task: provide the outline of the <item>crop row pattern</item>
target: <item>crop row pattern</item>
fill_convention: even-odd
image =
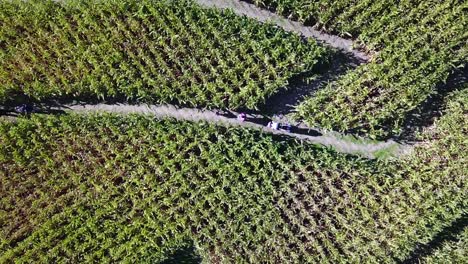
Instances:
[[[401,133],[406,116],[419,105],[430,98],[436,91],[437,85],[442,85],[457,68],[464,67],[468,54],[466,30],[468,21],[466,15],[467,3],[462,1],[321,1],[313,2],[301,0],[266,0],[254,2],[260,6],[272,8],[284,15],[289,15],[307,23],[316,23],[320,27],[331,32],[354,37],[368,49],[379,51],[373,61],[356,69],[343,76],[315,95],[307,99],[297,108],[298,116],[311,125],[339,131],[370,135],[383,138]]]
[[[426,243],[448,223],[459,217],[467,207],[466,157],[467,97],[467,90],[455,94],[444,117],[424,135],[427,143],[417,148],[409,158],[399,162],[369,161],[294,141],[277,141],[273,136],[250,130],[215,126],[204,123],[184,123],[168,120],[154,120],[148,117],[107,115],[44,117],[39,116],[0,124],[0,239],[0,262],[15,260],[20,262],[93,261],[154,261],[163,259],[177,248],[186,246],[192,241],[201,255],[209,261],[332,262],[366,262],[404,260],[414,250],[416,243]]]
[[[268,24],[263,24],[245,17],[239,17],[229,11],[223,12],[212,9],[203,9],[190,1],[133,1],[69,1],[65,3],[50,1],[14,1],[0,2],[0,102],[11,100],[18,95],[25,95],[35,100],[63,98],[116,99],[157,103],[173,103],[195,107],[237,108],[242,107],[253,109],[286,85],[289,78],[306,71],[310,72],[327,63],[329,51],[312,40],[306,40]]]

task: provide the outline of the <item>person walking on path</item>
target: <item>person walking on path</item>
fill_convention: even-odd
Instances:
[[[237,118],[239,121],[244,122],[246,120],[247,116],[245,113],[240,113]]]
[[[274,121],[270,121],[267,125],[267,127],[274,130],[278,130],[279,126],[279,123],[278,123]]]

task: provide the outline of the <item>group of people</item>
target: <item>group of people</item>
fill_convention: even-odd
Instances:
[[[282,124],[278,122],[274,121],[269,121],[267,125],[268,128],[275,130],[282,130],[284,131],[291,132],[291,125],[287,123],[286,124]],[[17,113],[24,114],[29,114],[33,112],[35,110],[33,106],[29,104],[22,104],[14,108]],[[240,122],[244,122],[247,118],[247,114],[242,112],[238,114],[237,118]],[[217,116],[220,113],[216,112]]]
[[[291,132],[291,128],[293,127],[289,124],[288,123],[284,124],[274,121],[269,121],[267,125],[268,128],[275,130],[282,130],[287,132]],[[246,113],[240,113],[239,115],[238,113],[237,119],[241,122],[242,122],[246,121],[247,117]]]

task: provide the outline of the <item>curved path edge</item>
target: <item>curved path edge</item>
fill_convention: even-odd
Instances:
[[[157,118],[173,118],[178,120],[191,121],[202,121],[219,124],[227,126],[238,126],[256,129],[268,133],[283,135],[316,144],[322,145],[333,149],[338,152],[359,155],[368,158],[375,158],[380,157],[379,153],[385,153],[384,158],[393,157],[399,157],[407,154],[411,152],[412,146],[408,145],[404,145],[391,140],[383,142],[358,142],[347,139],[334,132],[319,131],[316,136],[294,133],[278,130],[274,130],[253,121],[265,118],[259,115],[248,115],[246,121],[241,122],[234,117],[239,113],[233,112],[228,113],[235,118],[218,115],[215,110],[202,110],[190,108],[179,108],[172,105],[144,105],[116,104],[97,104],[93,105],[83,104],[72,104],[70,105],[52,106],[47,108],[47,111],[59,111],[80,113],[95,112],[103,112],[123,114],[144,114],[151,115]],[[314,131],[316,129],[309,129]]]
[[[326,34],[311,27],[305,26],[299,22],[292,21],[267,10],[262,9],[252,4],[237,0],[196,0],[194,1],[204,7],[222,9],[230,9],[238,15],[244,15],[262,22],[270,22],[290,32],[294,32],[309,38],[313,38],[320,42],[347,53],[351,54],[355,57],[363,61],[369,61],[370,57],[365,53],[353,48],[353,41],[342,38],[335,35]]]

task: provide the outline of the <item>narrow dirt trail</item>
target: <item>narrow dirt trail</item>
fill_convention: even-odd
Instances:
[[[363,61],[369,61],[370,57],[366,53],[353,49],[353,41],[342,38],[337,36],[324,33],[316,30],[311,27],[305,26],[301,23],[289,20],[267,10],[262,9],[252,4],[251,4],[237,0],[195,0],[202,6],[221,9],[230,9],[239,15],[244,15],[262,22],[270,22],[290,32],[295,32],[308,38],[313,38],[323,43],[346,53],[350,53],[355,57]]]
[[[309,128],[302,124],[296,124],[297,128],[293,133],[270,129],[265,126],[267,121],[264,116],[257,114],[249,114],[247,121],[241,122],[235,118],[238,113],[230,112],[230,117],[219,115],[215,111],[203,110],[191,108],[180,108],[170,105],[141,105],[119,104],[63,104],[65,105],[53,106],[43,105],[42,109],[45,113],[74,112],[78,113],[95,112],[106,112],[122,114],[142,114],[151,115],[157,118],[171,118],[188,121],[200,121],[230,126],[239,126],[256,129],[264,132],[291,137],[332,148],[337,152],[360,155],[367,158],[386,157],[399,157],[411,152],[413,146],[401,144],[391,140],[383,142],[379,142],[363,139],[357,139],[350,136],[345,136],[335,132],[320,131],[320,129]],[[326,34],[305,26],[298,22],[291,21],[266,10],[261,9],[252,4],[236,0],[196,0],[200,5],[211,8],[230,9],[239,15],[244,15],[262,22],[271,22],[287,31],[295,32],[309,38],[313,38],[330,46],[352,55],[362,63],[371,59],[364,53],[353,49],[353,42],[336,36]],[[273,99],[270,105],[276,105],[276,108],[269,109],[269,113],[287,114],[292,108],[287,104],[293,104],[303,96],[309,94],[311,89],[315,90],[320,83],[325,82],[344,70],[337,66],[335,70],[318,79],[313,83],[296,89],[296,94],[286,96],[281,95]],[[277,120],[283,122],[292,122],[286,119]]]
[[[325,87],[327,84],[337,80],[343,75],[359,66],[360,62],[356,59],[337,52],[331,59],[329,66],[326,66],[326,70],[316,74],[313,79],[306,81],[296,77],[291,78],[288,84],[277,92],[268,98],[263,105],[259,105],[259,111],[263,114],[267,114],[286,115],[295,112],[296,107],[307,98],[313,96],[316,92]]]
[[[173,118],[178,120],[191,121],[201,121],[229,126],[238,126],[256,129],[268,133],[287,136],[332,148],[339,152],[360,155],[367,158],[375,158],[379,156],[379,152],[385,152],[387,157],[398,157],[406,154],[410,152],[412,147],[408,145],[403,145],[393,141],[379,142],[375,142],[363,140],[359,141],[350,139],[337,133],[319,131],[302,126],[296,127],[298,131],[306,131],[309,133],[292,133],[284,131],[270,129],[265,126],[266,119],[262,116],[258,115],[249,115],[246,121],[242,122],[236,119],[237,112],[229,112],[229,117],[223,115],[219,115],[214,111],[189,108],[180,108],[170,105],[140,105],[118,104],[97,104],[93,105],[81,104],[70,104],[72,105],[50,106],[52,107],[40,108],[46,112],[73,112],[77,113],[98,112],[105,112],[123,114],[142,114],[151,115],[157,118]]]

